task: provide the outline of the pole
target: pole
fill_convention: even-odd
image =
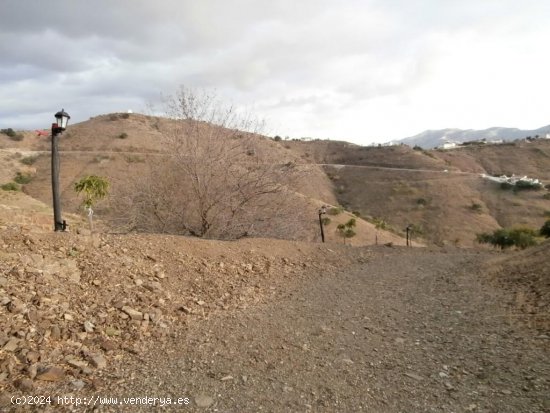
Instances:
[[[325,241],[324,230],[323,226],[322,217],[323,212],[320,209],[318,216],[319,214],[319,222],[321,234],[322,242],[324,243]]]
[[[54,231],[62,231],[64,226],[61,217],[60,195],[59,186],[59,165],[58,142],[58,137],[60,132],[54,124],[52,127],[52,137],[51,160],[52,193],[53,199],[54,221]]]

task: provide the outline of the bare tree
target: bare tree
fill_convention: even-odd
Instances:
[[[281,164],[271,162],[258,144],[263,137],[256,135],[262,124],[249,116],[223,104],[215,95],[183,88],[166,99],[168,121],[162,131],[168,156],[147,169],[124,199],[126,222],[133,229],[148,231],[189,234],[199,237],[222,238],[237,238],[250,234],[263,225],[258,224],[281,212],[281,208],[290,208],[287,197],[280,196],[300,173],[293,163]]]

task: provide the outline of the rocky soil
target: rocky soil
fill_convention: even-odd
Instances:
[[[126,236],[104,235],[94,238],[72,234],[30,234],[16,227],[0,232],[0,411],[155,411],[158,407],[122,404],[122,397],[184,398],[189,404],[163,406],[162,411],[275,412],[541,412],[550,411],[550,334],[543,326],[529,326],[510,316],[511,293],[501,289],[479,269],[496,254],[456,249],[357,248],[267,240],[247,240],[223,243],[164,236]],[[14,407],[10,402],[11,396],[38,395],[54,397],[52,405]],[[56,396],[94,398],[96,406],[59,405]],[[96,397],[118,397],[115,407]]]

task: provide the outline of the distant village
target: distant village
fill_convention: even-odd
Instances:
[[[447,140],[442,145],[437,147],[436,149],[443,149],[445,150],[457,148],[474,145],[494,145],[503,144],[506,142],[502,139],[487,139],[483,138],[483,139],[463,142],[459,142]],[[550,140],[550,133],[543,136],[537,135],[533,137],[529,136],[524,139],[525,141],[530,142],[540,140]]]

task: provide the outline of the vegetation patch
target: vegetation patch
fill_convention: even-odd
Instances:
[[[20,162],[24,164],[29,166],[32,165],[38,160],[39,156],[38,155],[34,155],[32,156],[28,156],[21,159],[20,158]]]
[[[475,212],[481,212],[483,208],[481,204],[473,202],[472,203],[468,208],[472,211]]]
[[[338,234],[343,238],[345,245],[345,241],[347,238],[351,238],[356,235],[356,233],[354,229],[356,226],[356,218],[352,218],[349,220],[344,224],[339,224],[337,227]]]
[[[20,133],[15,132],[12,128],[8,128],[6,129],[2,129],[1,128],[0,133],[7,135],[11,140],[15,141],[19,141],[23,140],[24,136]]]
[[[335,216],[341,214],[344,210],[344,208],[340,206],[336,207],[330,207],[332,208],[328,209],[327,214]]]
[[[143,163],[145,162],[145,158],[143,156],[137,155],[127,155],[125,158],[128,163]]]
[[[18,172],[17,173],[14,179],[15,182],[22,185],[30,183],[32,181],[33,177],[31,174]]]
[[[490,244],[503,250],[512,247],[523,249],[537,244],[537,231],[531,228],[525,227],[519,227],[515,228],[504,228],[498,229],[490,233],[483,233],[477,234],[476,239],[478,243]]]
[[[9,182],[0,186],[0,188],[4,191],[20,191],[20,187],[17,183],[13,182]]]

